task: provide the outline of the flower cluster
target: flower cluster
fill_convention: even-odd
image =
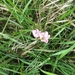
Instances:
[[[49,36],[47,31],[43,32],[42,32],[37,29],[34,30],[32,30],[32,33],[35,38],[39,38],[41,41],[42,42],[48,43],[48,39],[50,38],[50,34]]]

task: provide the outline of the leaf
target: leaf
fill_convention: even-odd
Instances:
[[[12,38],[8,35],[6,34],[0,33],[0,37],[1,36],[6,39],[8,39],[19,44],[22,44],[23,46],[23,44],[16,40]]]
[[[59,20],[63,19],[70,15],[71,13],[75,11],[75,6],[70,10],[69,8],[69,11],[68,11],[61,16],[60,15]]]
[[[52,54],[52,56],[59,55],[60,55],[59,58],[60,60],[62,58],[72,50],[73,50],[73,49],[75,46],[75,45],[74,43],[71,47],[65,50],[60,51],[54,54]]]
[[[40,69],[44,74],[49,75],[58,75],[50,72],[45,71],[41,69]]]
[[[75,41],[70,41],[66,42],[62,42],[59,44],[74,44],[75,42]]]
[[[55,38],[63,31],[64,31],[65,28],[63,28],[53,37]]]

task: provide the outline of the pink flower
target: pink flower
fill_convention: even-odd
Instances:
[[[37,28],[36,30],[32,30],[32,33],[35,38],[39,38],[41,33],[41,30],[40,32]]]
[[[32,31],[32,33],[35,38],[39,38],[41,41],[42,42],[48,43],[48,39],[50,38],[50,34],[49,36],[47,31],[43,32],[42,32],[37,29],[36,29]]]
[[[49,36],[47,31],[44,31],[46,32],[42,32],[40,35],[40,39],[42,43],[43,42],[48,43],[48,39],[50,38],[50,34]]]

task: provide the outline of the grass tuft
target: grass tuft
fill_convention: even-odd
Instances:
[[[0,0],[0,75],[74,75],[75,73],[75,19],[75,8],[74,1],[72,0]],[[43,32],[46,31],[48,31],[49,35],[51,36],[47,44],[42,42],[41,41],[34,38],[31,31],[35,29],[38,29]]]

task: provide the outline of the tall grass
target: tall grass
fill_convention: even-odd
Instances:
[[[75,73],[75,23],[74,25],[75,21],[75,8],[74,1],[72,0],[1,0],[0,3],[0,75],[74,75]],[[42,42],[39,39],[36,43],[36,39],[35,39],[32,34],[32,30],[36,29],[36,28],[40,30],[41,31],[48,31],[48,32],[50,35],[51,36],[48,43],[47,44]]]

